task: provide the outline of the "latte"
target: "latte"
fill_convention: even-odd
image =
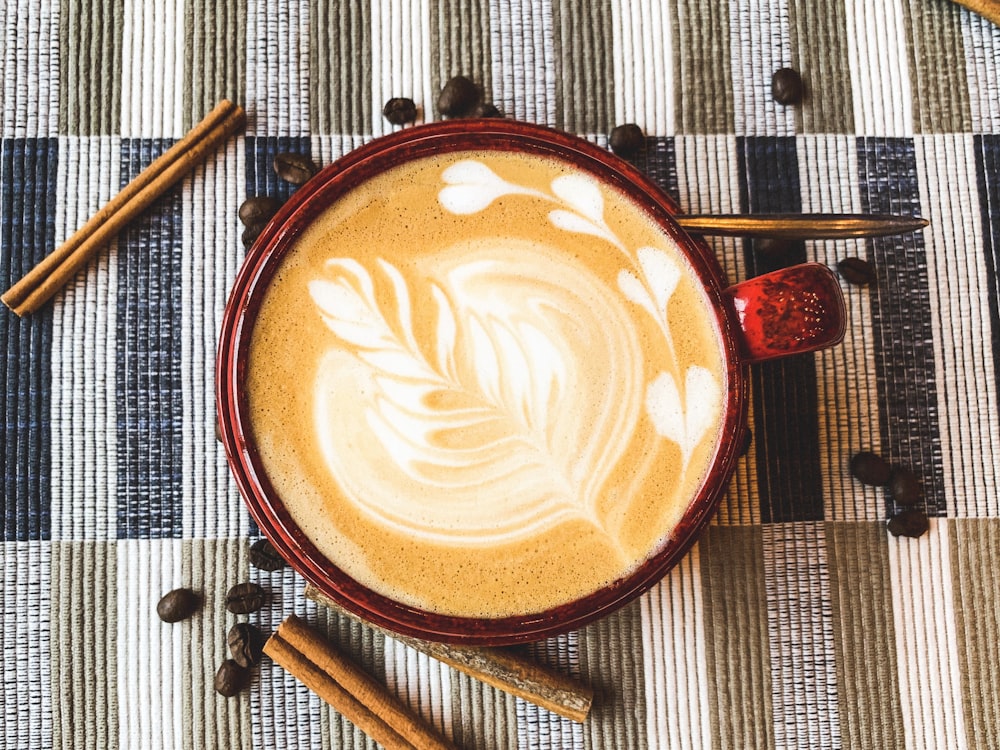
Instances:
[[[491,618],[537,612],[580,598],[627,574],[660,547],[699,490],[717,447],[725,388],[721,338],[708,300],[675,242],[625,196],[562,162],[540,156],[486,151],[442,154],[394,167],[337,200],[299,236],[270,283],[253,329],[245,380],[253,434],[268,478],[297,524],[324,555],[359,583],[408,605],[447,615]]]

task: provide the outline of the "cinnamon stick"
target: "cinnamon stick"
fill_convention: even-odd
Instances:
[[[295,615],[290,615],[281,624],[264,646],[264,652],[297,678],[374,740],[390,750],[454,750],[454,746],[416,717],[387,689],[337,651],[331,643]]]
[[[978,14],[1000,27],[1000,0],[956,0],[959,4]]]
[[[586,720],[593,702],[593,689],[569,677],[548,669],[510,650],[498,648],[476,647],[432,642],[391,632],[364,620],[343,608],[311,584],[306,584],[305,596],[334,611],[359,621],[408,646],[494,687],[531,702],[557,714],[581,723]]]
[[[224,99],[199,123],[180,140],[155,160],[61,245],[38,264],[0,298],[16,314],[23,316],[38,309],[63,287],[89,259],[141,213],[217,149],[219,145],[245,125],[245,113],[239,106]]]

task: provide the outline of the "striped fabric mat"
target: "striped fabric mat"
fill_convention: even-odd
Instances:
[[[224,96],[246,105],[248,129],[120,236],[44,310],[23,320],[0,312],[4,484],[0,532],[0,745],[6,748],[359,748],[373,744],[279,668],[265,661],[242,697],[224,700],[211,685],[233,617],[220,602],[230,584],[253,579],[269,590],[268,605],[251,619],[267,630],[294,611],[329,631],[370,670],[463,748],[983,748],[1000,746],[1000,422],[997,403],[1000,356],[1000,29],[945,0],[399,0],[343,1],[11,0],[1,4],[0,286],[19,278]],[[236,210],[249,194],[289,195],[269,166],[276,151],[305,151],[321,164],[390,129],[380,109],[391,96],[411,96],[429,119],[442,81],[459,72],[476,78],[506,115],[562,128],[603,144],[615,124],[637,122],[649,137],[636,163],[691,211],[887,211],[922,215],[933,222],[922,234],[872,241],[798,243],[791,256],[831,264],[853,254],[874,262],[879,282],[870,288],[844,286],[851,316],[846,341],[832,351],[754,368],[751,413],[754,439],[713,524],[689,557],[647,596],[585,630],[531,647],[536,657],[595,686],[598,701],[588,722],[578,725],[490,688],[306,602],[295,573],[261,573],[246,562],[253,531],[214,437],[213,363],[221,312],[243,253]],[[887,497],[850,479],[846,459],[864,448],[918,471],[932,528],[919,541],[886,534]],[[181,625],[162,625],[153,610],[160,594],[184,584],[205,592],[204,609]],[[744,279],[771,268],[740,239],[712,243],[731,278]],[[770,97],[771,72],[789,64],[803,72],[810,95],[801,107],[780,107]]]

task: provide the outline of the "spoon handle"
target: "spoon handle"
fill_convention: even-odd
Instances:
[[[720,236],[763,237],[792,240],[865,238],[901,234],[916,231],[928,225],[928,220],[917,217],[881,214],[836,214],[817,213],[813,214],[745,214],[713,215],[679,215],[674,217],[683,228],[693,233]]]

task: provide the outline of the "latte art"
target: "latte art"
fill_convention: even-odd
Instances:
[[[552,199],[542,192],[506,182],[480,161],[466,160],[449,167],[442,176],[451,185],[440,192],[440,202],[455,214],[476,213],[503,195],[524,195],[565,204],[565,208],[554,209],[548,215],[552,224],[567,231],[594,235],[605,239],[630,257],[626,246],[610,229],[604,221],[604,201],[596,181],[580,175],[561,176],[551,181]],[[661,436],[673,439],[681,445],[685,467],[692,451],[718,416],[715,406],[721,398],[720,384],[707,369],[693,365],[688,368],[685,381],[686,403],[681,403],[677,384],[670,371],[661,372],[647,394],[647,408]],[[679,368],[668,318],[668,303],[680,280],[682,272],[679,265],[666,251],[651,247],[639,247],[635,254],[643,278],[628,270],[620,270],[617,280],[619,289],[625,297],[644,308],[660,326],[675,371]]]
[[[716,448],[724,386],[719,336],[703,293],[673,241],[624,197],[561,162],[533,156],[478,151],[428,158],[390,170],[343,197],[301,235],[270,286],[254,329],[247,380],[254,434],[269,478],[297,522],[325,555],[359,582],[408,604],[448,615],[499,616],[540,611],[589,593],[633,569],[663,543],[696,493]]]
[[[579,518],[603,530],[604,521],[596,511],[600,489],[626,447],[642,407],[641,348],[624,303],[591,274],[524,241],[494,238],[463,243],[432,259],[431,279],[423,290],[412,290],[397,268],[380,259],[377,279],[354,260],[328,260],[327,278],[310,283],[310,294],[335,338],[315,382],[315,426],[328,467],[352,503],[379,521],[422,539],[484,545],[524,538],[568,518]],[[433,336],[417,342],[413,309],[423,299]],[[392,320],[376,299],[376,283],[384,287]],[[579,360],[597,350],[603,354],[597,365]],[[350,444],[363,439],[370,444],[362,451],[352,450]],[[359,397],[344,403],[344,392],[357,392]]]

